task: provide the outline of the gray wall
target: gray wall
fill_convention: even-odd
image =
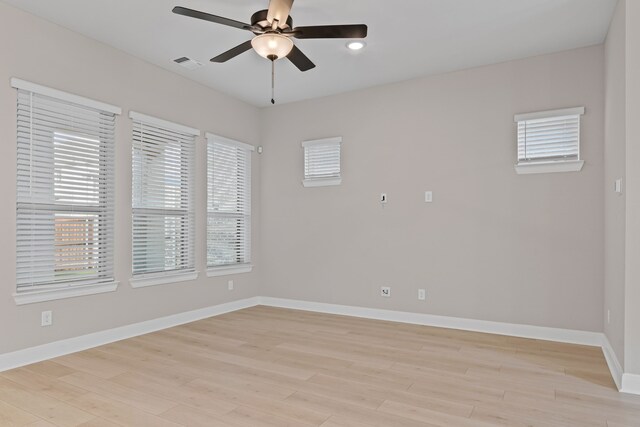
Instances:
[[[131,124],[127,114],[130,109],[254,144],[259,143],[258,120],[259,110],[116,50],[20,11],[0,2],[0,143],[0,177],[2,196],[0,211],[0,270],[4,279],[0,282],[0,353],[75,336],[257,295],[259,267],[250,274],[235,276],[235,291],[228,292],[225,278],[207,279],[205,274],[206,146],[203,138],[199,139],[197,149],[197,250],[199,254],[197,269],[202,273],[197,281],[132,290],[128,282],[131,275]],[[117,119],[116,178],[117,207],[116,212],[116,277],[121,283],[118,292],[16,307],[12,295],[15,290],[15,262],[16,90],[9,88],[10,77],[16,77],[123,107],[124,114]],[[255,240],[259,245],[260,168],[256,157],[253,174]],[[40,328],[40,311],[53,310],[53,327]],[[256,252],[256,265],[262,264]]]
[[[640,286],[640,215],[640,122],[640,50],[640,3],[622,0],[618,3],[605,46],[606,91],[605,156],[605,228],[606,232],[605,283],[605,332],[626,374],[640,375]],[[613,182],[618,178],[624,178],[623,196],[613,194]],[[611,324],[606,323],[606,310],[611,310]]]
[[[606,88],[605,111],[605,138],[604,142],[605,174],[605,235],[604,330],[621,364],[624,364],[625,274],[625,201],[627,189],[625,172],[626,116],[625,92],[626,86],[625,56],[626,36],[626,0],[621,0],[618,4],[605,44],[605,84]],[[619,194],[614,191],[615,179],[623,179],[623,193]],[[610,322],[607,321],[607,310],[610,310]]]
[[[626,50],[626,166],[627,185],[626,208],[627,212],[626,227],[626,275],[625,298],[625,373],[640,375],[640,166],[640,11],[640,1],[626,1],[626,29],[627,33]],[[637,376],[636,381],[640,380]]]
[[[262,295],[554,327],[596,331],[603,330],[604,232],[603,192],[604,86],[604,48],[598,46],[431,77],[267,109],[263,112],[262,200]],[[587,113],[583,118],[582,155],[586,163],[583,172],[518,176],[513,169],[516,156],[514,113],[585,105]],[[302,188],[302,140],[343,136],[343,183],[340,187]],[[386,300],[378,295],[382,285],[392,286],[392,297]],[[427,302],[417,301],[417,288],[427,288]],[[434,204],[424,204],[425,190],[434,191]],[[383,208],[378,202],[379,193],[387,192],[389,203]]]

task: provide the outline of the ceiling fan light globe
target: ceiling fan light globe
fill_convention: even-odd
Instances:
[[[266,34],[258,35],[251,40],[252,47],[259,55],[267,59],[274,57],[278,59],[286,57],[291,51],[294,45],[291,39],[282,35],[274,33],[268,33]]]

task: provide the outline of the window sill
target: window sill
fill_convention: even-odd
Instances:
[[[212,267],[207,270],[207,277],[215,277],[229,275],[247,273],[251,272],[253,267],[251,264],[241,264],[243,265],[238,265],[219,267]]]
[[[341,184],[342,180],[341,178],[329,178],[325,179],[304,179],[302,182],[304,187],[313,187],[332,186],[336,186]]]
[[[189,272],[187,273],[174,273],[143,277],[134,277],[129,280],[129,282],[132,288],[141,288],[160,285],[182,282],[196,280],[198,277],[198,272]]]
[[[581,171],[584,165],[584,161],[556,161],[552,162],[524,163],[515,165],[516,174],[535,174],[546,173],[569,172],[576,172]]]
[[[111,292],[115,292],[120,282],[115,281],[106,283],[90,285],[76,286],[72,286],[64,288],[20,292],[13,295],[16,305],[23,305],[42,302],[64,299]]]

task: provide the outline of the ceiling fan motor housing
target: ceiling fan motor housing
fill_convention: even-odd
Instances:
[[[267,21],[268,10],[264,9],[266,10],[261,10],[253,14],[250,21],[252,26],[257,26],[265,30],[271,30],[272,24]],[[293,29],[293,21],[291,16],[288,16],[287,20],[285,24],[279,24],[278,28],[282,30],[287,29]],[[260,33],[254,32],[256,34]]]

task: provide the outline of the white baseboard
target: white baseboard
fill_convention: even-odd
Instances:
[[[622,386],[620,389],[621,392],[632,394],[640,395],[640,375],[634,374],[625,373],[622,377]]]
[[[0,372],[133,337],[219,315],[259,305],[365,318],[486,333],[583,345],[602,347],[605,358],[618,389],[626,393],[640,394],[640,375],[625,374],[606,336],[603,333],[487,321],[362,307],[339,305],[269,297],[254,297],[178,314],[50,343],[0,355]]]
[[[259,296],[209,307],[133,324],[81,336],[58,341],[9,353],[0,354],[0,372],[76,352],[96,347],[117,341],[141,335],[218,315],[254,306],[259,304]]]
[[[622,390],[623,376],[623,369],[610,342],[605,334],[602,334],[602,347],[604,355],[614,381],[618,389],[618,390]]]
[[[534,339],[602,347],[602,333],[593,332],[497,322],[416,313],[331,304],[267,297],[260,297],[261,305],[349,316],[388,321],[421,325],[487,333]]]

